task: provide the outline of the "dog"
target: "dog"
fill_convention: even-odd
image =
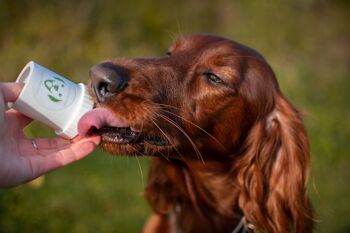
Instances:
[[[84,116],[79,125],[79,131],[83,134],[95,133],[101,135],[102,141],[101,146],[109,153],[120,155],[151,156],[150,172],[145,194],[154,212],[144,227],[143,233],[223,233],[252,232],[285,233],[289,232],[310,233],[313,229],[313,209],[307,194],[307,182],[310,171],[310,160],[308,140],[300,112],[283,96],[273,71],[262,55],[250,48],[241,44],[215,35],[197,34],[178,38],[171,46],[165,55],[157,58],[138,58],[134,59],[118,58],[109,59],[94,66],[90,69],[91,92],[97,107]]]

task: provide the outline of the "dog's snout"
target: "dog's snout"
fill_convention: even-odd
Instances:
[[[109,98],[115,96],[126,88],[128,84],[129,78],[127,70],[123,67],[117,66],[111,63],[102,63],[92,67],[90,70],[90,76],[91,80],[92,90],[96,97],[99,102],[103,102]]]

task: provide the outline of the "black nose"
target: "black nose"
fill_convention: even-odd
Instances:
[[[128,73],[126,69],[120,66],[115,65],[111,63],[101,63],[92,67],[90,70],[90,74],[92,89],[98,101],[101,102],[106,101],[107,99],[116,95],[122,91],[127,87],[129,79]]]

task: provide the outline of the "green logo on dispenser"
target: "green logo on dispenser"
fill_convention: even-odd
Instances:
[[[62,101],[63,96],[62,91],[65,87],[66,86],[65,81],[57,77],[53,77],[53,79],[51,79],[45,80],[44,85],[49,92],[49,94],[47,95],[52,102],[56,103]]]

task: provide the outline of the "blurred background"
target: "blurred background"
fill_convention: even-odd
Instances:
[[[218,34],[238,41],[256,49],[263,54],[276,72],[282,91],[300,109],[305,113],[305,121],[310,137],[313,166],[309,189],[317,214],[317,233],[350,233],[350,124],[350,29],[349,25],[350,1],[346,0],[327,1],[323,0],[268,0],[262,1],[234,0],[180,0],[166,1],[162,0],[142,1],[133,0],[79,1],[60,0],[54,1],[0,0],[0,81],[13,81],[27,62],[33,60],[75,81],[87,82],[89,67],[104,59],[112,57],[143,57],[163,55],[174,39],[179,35],[203,32]],[[60,232],[76,233],[95,232],[139,232],[150,210],[142,195],[147,178],[148,159],[142,158],[112,157],[98,150],[84,160],[48,175],[31,183],[12,189],[0,190],[0,232],[9,233],[19,232],[23,233]],[[52,131],[37,123],[32,123],[25,131],[31,137],[53,136]]]

